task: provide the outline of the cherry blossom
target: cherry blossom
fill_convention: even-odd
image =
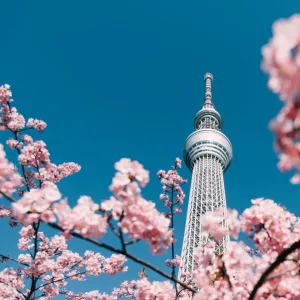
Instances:
[[[24,288],[25,285],[23,280],[23,276],[18,275],[16,271],[11,268],[7,268],[0,272],[0,298],[3,299],[10,299],[23,298],[21,292],[20,294],[19,290]]]
[[[273,200],[267,199],[255,199],[257,200],[252,200],[253,206],[245,210],[241,218],[241,223],[244,231],[248,233],[253,238],[255,246],[261,251],[268,253],[274,251],[279,252],[291,245],[295,241],[299,240],[300,236],[299,232],[295,232],[295,224],[299,223],[299,219],[293,214],[284,209],[283,207],[277,204]],[[296,225],[296,227],[300,225]]]
[[[18,141],[14,139],[8,139],[10,140],[6,140],[8,141],[6,142],[8,146],[12,149],[17,148],[17,149],[21,149],[23,145],[23,143]]]
[[[300,239],[299,226],[299,219],[271,200],[257,199],[252,201],[253,206],[245,210],[239,219],[236,211],[229,212],[229,227],[234,228],[233,232],[237,233],[240,227],[249,234],[248,239],[253,239],[255,245],[258,250],[252,250],[242,242],[231,242],[227,244],[227,251],[221,256],[216,256],[214,249],[214,243],[209,242],[198,247],[195,252],[195,260],[196,264],[193,274],[193,282],[200,290],[193,299],[248,299],[249,295],[257,282],[269,265],[274,262],[283,249],[288,247],[296,241]],[[277,294],[288,297],[283,299],[297,299],[300,295],[299,278],[297,278],[299,270],[299,251],[293,254],[288,261],[283,262],[271,276],[275,279],[268,280],[258,292],[257,299],[274,299]],[[219,233],[214,224],[221,226],[220,222],[222,218],[218,219],[219,215],[211,216],[214,222],[209,222],[207,229]]]
[[[11,215],[11,211],[5,207],[4,206],[0,206],[0,218],[7,217]]]
[[[81,167],[77,164],[73,162],[68,162],[70,163],[65,163],[58,165],[52,164],[54,163],[49,163],[44,167],[40,168],[38,173],[36,176],[37,179],[44,182],[44,181],[48,180],[52,182],[57,183],[62,179],[75,173],[80,171]]]
[[[177,205],[182,205],[185,195],[181,187],[181,186],[188,181],[184,179],[179,175],[177,170],[181,168],[181,160],[178,158],[176,158],[174,166],[171,167],[171,170],[167,171],[163,170],[157,171],[157,175],[160,181],[163,186],[163,193],[160,194],[160,200],[164,203],[166,208],[172,208],[172,213],[179,214],[183,211]]]
[[[10,164],[6,158],[6,155],[3,149],[3,147],[0,143],[0,191],[5,194],[9,195],[13,193],[17,187],[20,187],[21,183],[21,177],[18,173],[15,167],[11,162]],[[2,194],[0,194],[0,197],[2,197]]]
[[[14,107],[10,108],[9,106],[5,105],[1,107],[1,114],[0,121],[8,130],[15,131],[19,131],[25,127],[25,120],[23,116],[16,111],[18,110]]]
[[[300,51],[300,15],[296,14],[287,19],[281,19],[275,22],[273,26],[273,35],[268,44],[264,46],[262,50],[263,58],[262,68],[269,76],[268,85],[272,91],[279,94],[284,103],[283,107],[276,118],[270,123],[270,127],[276,136],[276,141],[275,145],[276,149],[279,153],[279,161],[278,166],[281,171],[288,171],[295,168],[297,172],[291,180],[292,183],[299,184],[300,180],[299,142],[300,116]]]
[[[169,282],[159,282],[155,281],[151,283],[145,277],[144,279],[137,281],[137,291],[135,294],[137,300],[142,300],[146,299],[153,300],[159,300],[174,299],[176,294],[174,289],[171,283]]]
[[[216,242],[220,242],[222,238],[226,236],[228,233],[228,229],[224,224],[226,216],[222,210],[217,210],[215,211],[206,213],[202,218],[201,222],[202,222],[201,227],[203,231],[209,234]]]
[[[118,288],[114,288],[113,292],[110,295],[106,293],[100,293],[100,292],[96,290],[84,293],[76,293],[70,292],[66,293],[66,299],[73,300],[73,299],[86,300],[115,300],[119,299],[130,298],[135,299],[136,283],[136,281],[132,280],[134,281],[126,281],[122,282],[120,287]]]
[[[112,275],[121,272],[125,272],[128,268],[123,266],[126,261],[125,256],[114,254],[110,257],[106,258],[99,254],[91,251],[86,251],[83,256],[80,255],[67,249],[67,243],[63,236],[56,235],[49,239],[41,232],[38,233],[38,239],[37,250],[33,256],[34,249],[36,230],[31,226],[23,227],[20,232],[19,249],[26,252],[25,254],[21,253],[15,261],[20,263],[17,273],[11,268],[7,268],[0,272],[0,298],[7,299],[14,299],[17,297],[23,299],[29,298],[31,292],[25,288],[25,279],[36,278],[37,284],[37,291],[47,299],[53,298],[64,292],[69,280],[84,280],[86,276],[98,276],[105,273]]]
[[[31,127],[36,129],[37,131],[42,132],[43,132],[47,125],[44,121],[31,118],[29,118],[26,125],[28,128],[32,128]]]
[[[145,170],[141,164],[139,162],[135,161],[131,161],[131,160],[126,158],[122,158],[120,161],[115,164],[115,168],[118,172],[116,175],[117,178],[119,176],[124,177],[128,176],[126,177],[130,180],[136,179],[143,188],[148,182],[149,180],[149,171]],[[120,175],[125,175],[127,176],[122,176]],[[127,182],[125,185],[128,184]]]
[[[79,233],[83,236],[88,237],[100,237],[106,232],[107,228],[107,219],[101,215],[96,213],[99,209],[99,205],[93,202],[91,198],[87,196],[83,196],[79,198],[78,203],[72,210],[65,199],[53,205],[53,210],[58,220],[58,223],[67,233],[73,230]]]
[[[13,213],[17,218],[21,222],[25,224],[31,224],[40,220],[40,219],[46,222],[54,222],[56,219],[53,212],[52,208],[53,202],[58,200],[62,197],[56,186],[52,185],[41,189],[33,189],[30,191],[25,193],[21,199],[13,204]]]
[[[110,211],[115,220],[120,220],[119,225],[123,233],[128,234],[131,239],[136,240],[144,240],[148,242],[151,247],[152,252],[157,254],[165,251],[169,247],[172,242],[172,232],[169,228],[170,221],[161,213],[156,208],[154,203],[143,198],[141,192],[139,185],[144,186],[149,179],[148,174],[138,162],[127,159],[122,159],[114,165],[118,171],[114,176],[112,184],[110,188],[116,196],[110,199],[105,201],[101,204],[101,208],[106,211]]]
[[[50,162],[49,158],[50,154],[46,148],[46,144],[42,141],[36,141],[23,147],[19,156],[19,161],[23,166],[30,167],[37,167]]]
[[[175,258],[170,260],[171,259],[167,259],[165,262],[166,266],[170,267],[175,266],[180,266],[181,264],[181,257],[177,255],[176,256]]]
[[[136,240],[139,239],[146,240],[151,247],[152,252],[157,254],[162,252],[169,247],[172,241],[172,232],[169,228],[169,220],[155,208],[155,204],[142,198],[140,195],[134,195],[122,200],[123,206],[124,216],[120,222],[120,226],[124,233],[128,233],[130,237]]]
[[[273,35],[268,44],[264,46],[262,50],[263,58],[263,68],[270,76],[269,82],[268,82],[270,89],[279,94],[282,100],[287,101],[292,101],[299,92],[300,84],[300,55],[299,51],[300,43],[300,15],[294,15],[288,19],[281,19],[274,23],[273,28]]]
[[[5,85],[0,86],[0,105],[6,105],[10,102],[12,102],[11,95],[12,97],[12,91],[11,93],[10,86],[7,84],[3,84]]]

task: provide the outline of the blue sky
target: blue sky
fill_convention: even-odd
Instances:
[[[241,211],[250,206],[250,199],[261,197],[272,198],[300,216],[299,187],[289,184],[290,174],[281,174],[276,167],[277,159],[272,147],[273,137],[268,128],[268,123],[279,111],[282,103],[266,87],[266,77],[260,69],[261,56],[260,50],[271,35],[271,25],[277,19],[300,11],[299,0],[281,1],[277,0],[253,1],[140,1],[53,1],[1,1],[1,57],[0,84],[9,83],[12,87],[13,97],[20,112],[26,116],[44,119],[49,126],[41,138],[47,143],[53,162],[75,161],[82,165],[82,172],[62,181],[60,189],[73,205],[80,195],[91,195],[96,202],[109,198],[108,186],[114,173],[113,164],[122,157],[137,159],[151,172],[151,181],[144,192],[145,197],[159,203],[160,186],[155,175],[157,170],[168,168],[177,156],[181,157],[185,138],[193,131],[193,119],[203,102],[203,76],[206,71],[214,74],[213,101],[224,120],[224,132],[232,142],[234,154],[233,162],[225,175],[225,182],[228,206]],[[72,285],[77,292],[95,289],[108,292],[123,279],[134,279],[140,267],[131,264],[130,272],[114,279],[105,276],[83,283]],[[1,221],[1,233],[6,245],[1,247],[3,254],[16,253],[17,230],[7,230],[5,223]],[[158,265],[162,263],[165,257],[151,257],[148,247],[142,244],[133,249],[134,252]],[[177,218],[177,253],[180,254],[186,213],[186,204],[183,215]],[[95,247],[71,241],[72,248],[80,252]],[[181,174],[190,180],[190,172],[184,167]],[[154,274],[150,273],[152,280],[160,278]],[[188,195],[189,185],[184,189]],[[1,143],[5,141],[2,134]]]

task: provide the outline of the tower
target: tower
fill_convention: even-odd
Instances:
[[[220,114],[216,111],[212,102],[212,93],[211,88],[213,77],[210,73],[206,73],[204,78],[205,82],[205,92],[204,103],[202,107],[195,117],[194,122],[194,132],[189,135],[186,140],[183,154],[185,163],[192,173],[192,177],[190,191],[187,216],[181,257],[184,271],[191,274],[194,266],[194,249],[201,243],[207,242],[207,236],[202,234],[201,229],[201,217],[206,213],[219,209],[223,210],[225,223],[226,223],[226,201],[223,174],[230,164],[232,157],[232,147],[228,138],[221,132],[222,126],[222,120]],[[215,247],[217,254],[221,254],[225,251],[227,242],[230,237],[225,237]]]

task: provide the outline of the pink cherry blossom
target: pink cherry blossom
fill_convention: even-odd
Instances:
[[[37,286],[37,292],[44,293],[48,300],[64,292],[69,280],[77,280],[82,281],[88,276],[98,276],[104,273],[111,275],[121,272],[125,272],[128,268],[123,266],[127,259],[122,255],[113,254],[111,257],[105,258],[101,254],[90,251],[86,251],[83,256],[75,252],[68,250],[66,241],[64,237],[56,235],[49,239],[41,231],[38,234],[39,241],[35,244],[36,235],[35,230],[32,226],[24,227],[20,230],[21,237],[19,241],[20,249],[27,252],[19,255],[16,261],[20,263],[17,273],[12,269],[6,269],[0,272],[0,297],[7,297],[4,299],[15,299],[15,297],[19,297],[23,299],[20,295],[29,295],[29,289],[26,290],[24,283],[33,277],[38,281],[42,281]],[[123,287],[124,291],[126,286],[124,283]]]
[[[176,256],[175,258],[170,260],[171,259],[167,259],[165,262],[166,266],[170,267],[175,266],[180,266],[181,264],[181,257],[177,255]]]
[[[268,44],[264,46],[262,50],[263,58],[262,66],[265,72],[270,76],[268,84],[270,89],[274,92],[279,94],[285,105],[274,120],[270,124],[271,130],[275,133],[276,139],[275,147],[279,154],[279,161],[278,166],[281,171],[288,171],[295,167],[297,173],[290,181],[295,184],[300,183],[299,177],[300,171],[300,162],[299,157],[300,149],[298,141],[299,140],[300,118],[300,101],[299,97],[300,93],[300,34],[299,26],[300,22],[300,15],[296,14],[287,19],[281,19],[274,23],[273,28],[273,35]]]
[[[7,207],[0,206],[0,218],[7,217],[9,217],[11,214],[11,210],[6,208]]]
[[[148,180],[148,172],[143,169],[141,164],[136,161],[132,161],[128,159],[121,159],[115,166],[118,171],[113,179],[113,182],[109,189],[114,193],[115,197],[103,202],[101,208],[106,211],[111,211],[113,218],[117,220],[122,216],[119,225],[123,232],[123,233],[128,234],[131,239],[136,240],[144,240],[148,242],[153,253],[160,253],[166,250],[172,242],[172,232],[169,228],[170,221],[156,209],[154,203],[143,198],[141,192],[139,185],[143,186]]]
[[[58,220],[58,224],[67,232],[74,230],[82,235],[86,237],[100,237],[106,232],[107,226],[107,218],[96,213],[99,209],[99,205],[93,202],[92,198],[85,196],[79,197],[78,204],[72,209],[70,208],[66,200],[62,200],[62,201],[53,205],[54,211],[56,216]]]
[[[23,134],[25,135],[21,135],[21,139],[23,140],[26,145],[31,144],[33,142],[33,138],[27,134]]]
[[[44,121],[31,118],[29,118],[26,125],[27,125],[27,127],[31,128],[31,127],[36,129],[37,131],[42,132],[43,132],[47,125]]]
[[[124,269],[123,264],[127,261],[125,256],[123,255],[118,255],[114,254],[109,258],[105,259],[104,264],[103,270],[108,274],[110,275],[114,275],[118,272],[125,272],[129,269],[126,267]]]
[[[68,292],[66,295],[66,299],[73,300],[73,299],[80,300],[115,300],[125,298],[130,298],[135,299],[136,281],[132,280],[134,281],[126,281],[122,282],[120,287],[118,288],[114,288],[114,289],[111,295],[109,295],[106,293],[101,293],[98,291],[92,291],[84,293],[80,293]]]
[[[227,209],[227,225],[229,230],[229,234],[236,239],[238,238],[238,235],[240,231],[241,223],[239,219],[238,212],[239,211],[235,210]]]
[[[139,239],[146,240],[150,245],[153,253],[160,253],[170,246],[172,242],[172,231],[168,229],[170,221],[162,214],[157,211],[153,202],[148,201],[144,199],[139,195],[135,195],[127,198],[126,200],[121,200],[124,205],[124,216],[120,222],[120,226],[124,233],[128,233],[130,237],[136,240]]]
[[[53,222],[56,220],[52,209],[53,202],[58,200],[62,197],[56,186],[48,186],[44,188],[40,189],[33,189],[30,191],[25,193],[21,199],[13,204],[13,213],[17,218],[20,221],[25,224],[32,224],[40,219],[46,222]]]
[[[130,159],[126,158],[122,158],[120,161],[115,164],[115,168],[118,172],[118,174],[117,172],[113,181],[112,189],[114,189],[114,186],[119,184],[122,186],[126,185],[130,182],[127,181],[130,180],[136,179],[143,188],[148,182],[149,180],[149,172],[146,170],[144,168],[139,162],[135,161],[131,161]]]
[[[202,221],[202,229],[203,231],[208,233],[216,242],[220,242],[220,240],[228,234],[228,228],[224,225],[225,220],[225,216],[223,211],[221,210],[216,210],[218,211],[210,212],[206,213],[203,217],[201,221]]]
[[[23,276],[18,275],[16,271],[15,271],[11,268],[7,268],[0,272],[0,298],[3,299],[12,300],[17,298],[21,298],[22,300],[22,296],[21,293],[17,291],[24,288]]]
[[[174,212],[174,214],[181,214],[182,213],[182,209],[178,207],[175,207]]]
[[[11,93],[10,86],[7,84],[3,84],[5,85],[0,86],[0,105],[6,105],[7,103],[12,101],[11,97],[12,95],[12,91]]]
[[[19,156],[19,162],[23,165],[29,167],[36,167],[42,165],[46,163],[49,163],[49,158],[50,154],[46,148],[46,144],[42,141],[36,141],[23,147]]]
[[[194,254],[194,258],[198,266],[205,268],[212,264],[214,260],[215,254],[215,247],[214,243],[210,242],[206,243],[208,244],[200,244],[200,246],[196,248]]]
[[[170,208],[170,213],[168,213],[172,219],[172,215],[182,213],[182,209],[178,205],[183,205],[183,200],[185,196],[181,187],[187,181],[178,174],[177,169],[181,169],[181,160],[178,158],[176,158],[175,163],[171,170],[167,171],[161,170],[156,173],[160,181],[163,186],[163,193],[160,194],[160,199],[164,204],[164,208]]]
[[[18,141],[14,139],[8,139],[10,140],[6,140],[8,141],[6,142],[8,146],[12,149],[18,148],[16,149],[21,149],[23,145],[23,143]]]
[[[46,166],[39,169],[39,173],[37,175],[37,179],[41,180],[42,181],[49,180],[52,182],[56,183],[60,181],[62,179],[75,173],[80,171],[81,167],[77,164],[73,162],[67,162],[69,163],[64,163],[60,165],[56,165],[52,163],[47,163]]]
[[[122,214],[123,209],[123,205],[121,201],[115,199],[117,198],[113,197],[110,197],[110,199],[105,201],[102,201],[101,204],[101,209],[103,209],[105,211],[111,211],[112,215],[112,217],[116,220],[120,218]]]
[[[181,167],[181,161],[182,163],[181,159],[177,158],[176,157],[175,164],[176,168],[180,169]]]
[[[138,281],[137,282],[137,291],[135,295],[137,300],[158,300],[175,299],[176,294],[174,289],[170,282],[159,282],[155,281],[151,283],[145,278]]]
[[[279,19],[273,26],[273,36],[267,45],[263,47],[262,51],[263,57],[263,69],[270,75],[269,86],[274,92],[280,94],[281,99],[289,101],[292,101],[299,91],[300,85],[300,70],[299,59],[300,55],[299,51],[300,43],[300,15],[295,15],[287,19]]]
[[[5,194],[9,195],[13,193],[15,190],[15,188],[20,187],[22,183],[21,181],[21,177],[18,173],[14,165],[8,162],[7,158],[6,160],[6,155],[3,149],[3,147],[0,143],[0,191]],[[2,194],[0,194],[0,197],[2,197]]]
[[[270,251],[281,251],[289,246],[298,239],[299,239],[300,235],[293,233],[293,224],[298,221],[296,217],[277,204],[272,200],[257,199],[251,201],[254,205],[250,208],[245,210],[241,218],[242,226],[244,231],[250,234],[253,234],[254,242],[258,249],[268,253]]]
[[[16,111],[18,110],[14,107],[10,108],[6,105],[4,106],[2,106],[1,111],[0,109],[1,113],[0,122],[8,129],[12,131],[18,131],[24,128],[25,126],[25,120],[23,116]]]

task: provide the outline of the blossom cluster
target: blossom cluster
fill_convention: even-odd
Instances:
[[[136,299],[139,300],[149,299],[150,300],[160,300],[171,299],[175,299],[176,294],[175,290],[173,286],[170,282],[166,281],[160,282],[156,281],[152,282],[149,282],[147,278],[146,278],[139,280],[136,285],[137,285],[137,290],[135,294]]]
[[[140,280],[126,281],[122,283],[120,288],[114,288],[113,292],[110,295],[106,293],[101,293],[97,290],[84,293],[80,293],[68,292],[66,295],[66,299],[71,300],[75,299],[78,300],[114,300],[127,298],[139,300],[168,300],[175,299],[176,293],[174,288],[171,283],[167,281],[161,282],[156,281],[150,282],[145,278]],[[188,298],[185,299],[188,300]]]
[[[85,280],[86,276],[98,276],[105,273],[111,275],[121,272],[127,271],[127,267],[123,267],[126,260],[125,255],[118,255],[114,254],[110,257],[106,258],[98,253],[86,250],[83,256],[69,250],[68,251],[65,237],[61,235],[56,235],[49,239],[42,232],[38,232],[30,225],[21,229],[20,233],[21,237],[18,244],[19,250],[24,251],[15,261],[19,264],[17,272],[11,268],[7,268],[0,272],[0,298],[9,300],[17,298],[22,299],[29,299],[30,292],[26,289],[26,280],[33,278],[38,282],[37,290],[44,299],[50,299],[55,297],[62,293],[65,293],[65,288],[69,280],[76,280],[80,281]],[[38,242],[37,246],[35,246],[35,237],[36,233]],[[38,248],[33,255],[33,248]]]
[[[178,206],[183,205],[183,201],[185,197],[185,195],[181,187],[181,186],[188,181],[184,179],[179,175],[177,170],[181,168],[181,160],[178,158],[176,158],[175,163],[169,171],[162,170],[158,171],[157,175],[162,185],[163,192],[160,195],[160,199],[164,204],[165,208],[170,208],[170,213],[166,213],[166,216],[170,218],[174,214],[180,214],[183,210]]]
[[[207,237],[212,238],[215,242],[219,243],[222,239],[228,235],[230,235],[235,238],[237,238],[240,231],[240,221],[238,217],[238,213],[236,210],[226,209],[227,210],[222,209],[218,209],[212,212],[208,212],[202,217],[201,222],[201,226],[203,233],[203,235],[207,234]]]
[[[0,191],[6,195],[10,195],[14,192],[16,188],[20,187],[22,183],[21,178],[21,177],[12,163],[11,163],[6,159],[6,155],[3,149],[3,147],[0,143]],[[2,197],[2,194],[0,194],[0,197]]]
[[[197,300],[212,299],[248,299],[250,293],[264,271],[278,256],[282,251],[300,239],[300,219],[270,199],[257,199],[252,201],[252,206],[244,211],[239,218],[236,211],[229,211],[228,218],[228,224],[224,225],[220,212],[210,213],[205,216],[203,229],[212,239],[198,247],[195,252],[195,257],[196,266],[193,271],[193,276],[192,280],[195,286],[201,290],[192,298]],[[278,294],[282,299],[296,299],[300,298],[299,264],[300,250],[296,251],[271,274],[269,279],[258,292],[256,299],[275,299]],[[252,240],[256,248],[249,251],[249,247],[242,242],[229,242],[225,253],[218,257],[215,252],[215,242],[229,233],[236,237],[240,230],[248,234],[248,240]],[[229,227],[228,231],[225,230],[227,225]]]
[[[131,239],[136,240],[144,240],[150,245],[152,252],[157,254],[162,252],[172,244],[172,232],[169,228],[169,220],[155,208],[155,203],[148,201],[142,197],[140,188],[146,185],[149,180],[149,173],[136,161],[132,161],[129,159],[124,158],[115,164],[117,172],[114,177],[111,184],[110,189],[115,196],[101,203],[101,208],[105,211],[110,213],[113,219],[117,222],[123,233],[128,234]]]
[[[100,292],[96,290],[84,293],[78,293],[70,292],[66,293],[66,299],[71,300],[75,299],[78,300],[114,300],[128,298],[137,299],[135,296],[135,292],[137,288],[137,281],[132,280],[134,281],[126,281],[122,282],[120,287],[118,288],[114,288],[113,292],[110,295],[106,293],[100,293]]]
[[[176,256],[174,259],[167,259],[165,262],[166,266],[171,267],[175,266],[179,266],[180,268],[181,264],[181,257],[177,255]]]
[[[94,202],[89,196],[83,196],[79,198],[77,205],[71,209],[66,200],[63,200],[58,203],[54,203],[53,209],[57,217],[59,226],[64,230],[67,235],[73,230],[78,233],[85,237],[89,237],[91,238],[96,237],[100,237],[106,232],[107,228],[107,218],[99,214],[99,205]]]
[[[57,219],[55,219],[52,207],[53,203],[61,198],[61,195],[54,183],[52,186],[48,185],[40,189],[32,189],[28,192],[24,193],[21,199],[12,204],[13,208],[13,213],[16,218],[21,222],[26,225],[32,224],[41,220],[48,222],[53,222]]]
[[[1,86],[0,87],[0,121],[1,129],[7,130],[13,133],[13,138],[9,138],[6,143],[11,148],[17,150],[19,162],[24,169],[23,180],[23,184],[26,184],[30,188],[37,188],[37,182],[43,183],[47,181],[57,183],[63,178],[79,171],[81,166],[72,162],[58,165],[53,164],[50,160],[50,154],[46,147],[46,144],[40,140],[34,141],[33,137],[28,134],[20,134],[26,131],[35,130],[42,133],[48,125],[42,120],[30,118],[26,121],[23,115],[18,112],[16,108],[11,105],[13,101],[10,86],[6,84]],[[0,171],[0,188],[2,192],[11,193],[12,187],[2,186],[1,182],[5,177],[11,179],[14,167],[5,165],[4,153],[1,144],[0,153],[0,170],[6,170],[10,174],[4,174]],[[14,180],[6,180],[6,184],[7,186],[9,181],[15,184],[18,176],[16,174]],[[25,190],[21,190],[19,192],[21,193]]]
[[[279,152],[279,161],[278,166],[281,171],[289,171],[295,168],[297,172],[291,179],[291,183],[300,183],[300,146],[299,142],[300,132],[300,44],[300,14],[292,16],[288,19],[281,19],[274,23],[273,28],[273,35],[268,44],[263,47],[262,52],[263,57],[262,68],[270,77],[268,83],[269,87],[273,92],[278,93],[284,105],[276,118],[270,123],[270,127],[276,136],[276,148]]]

